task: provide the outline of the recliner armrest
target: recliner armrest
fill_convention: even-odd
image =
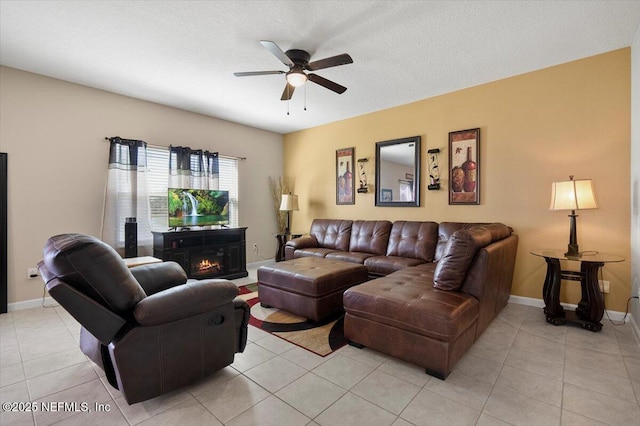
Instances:
[[[187,280],[186,274],[182,268],[178,263],[171,261],[166,262],[142,265],[130,268],[130,271],[148,296],[155,294],[159,292],[175,286],[184,284]]]
[[[134,317],[141,326],[151,326],[164,324],[186,318],[206,312],[233,301],[239,291],[236,285],[227,280],[213,279],[186,283],[186,284],[170,288],[147,297],[138,303],[134,310]]]
[[[126,324],[126,320],[77,290],[70,285],[56,278],[54,278],[45,285],[51,297],[55,300],[71,314],[80,324],[84,328],[103,344],[108,345],[109,343]]]
[[[247,326],[249,322],[250,314],[250,307],[247,302],[239,297],[236,297],[233,301],[235,313],[236,329],[236,352],[239,353],[243,352],[246,346],[247,338]]]
[[[312,236],[306,236],[297,238],[287,241],[286,246],[295,249],[293,250],[308,248],[316,248],[320,246],[316,238]]]

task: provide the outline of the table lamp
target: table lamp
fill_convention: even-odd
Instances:
[[[299,211],[298,200],[298,196],[289,194],[282,194],[281,202],[279,210],[287,212],[287,218],[285,231],[286,235],[290,233],[290,211]]]
[[[550,210],[571,210],[570,219],[570,237],[568,246],[568,250],[564,255],[568,257],[581,257],[577,243],[576,210],[589,209],[597,208],[593,187],[592,180],[588,179],[574,180],[574,176],[570,176],[570,181],[552,182],[552,192]]]

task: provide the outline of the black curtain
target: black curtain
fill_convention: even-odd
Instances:
[[[169,187],[191,189],[206,189],[217,190],[219,183],[219,154],[216,152],[211,152],[201,149],[195,150],[189,147],[177,146],[170,146],[169,167]]]

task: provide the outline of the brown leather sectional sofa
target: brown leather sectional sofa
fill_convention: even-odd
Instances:
[[[368,270],[371,280],[348,289],[343,295],[345,336],[354,346],[366,346],[424,367],[427,373],[442,379],[446,378],[455,364],[477,339],[508,301],[512,283],[518,239],[510,227],[500,223],[462,223],[454,222],[378,221],[315,219],[312,224],[309,235],[289,241],[285,247],[285,259],[313,256],[364,264]]]

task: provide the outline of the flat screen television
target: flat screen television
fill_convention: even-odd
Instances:
[[[168,188],[168,221],[169,228],[189,227],[196,226],[229,225],[229,192],[222,190],[206,190],[190,189]]]

